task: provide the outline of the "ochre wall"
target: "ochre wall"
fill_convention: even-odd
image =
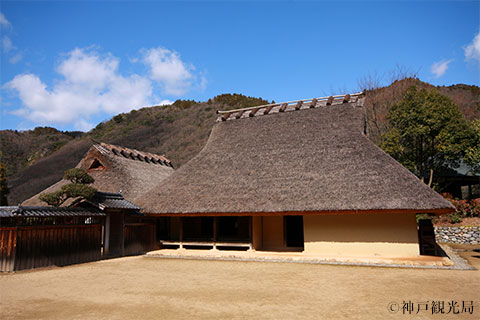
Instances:
[[[410,257],[419,255],[419,248],[415,214],[362,214],[328,215],[310,215],[304,216],[304,229],[305,253],[312,254],[355,256],[371,256]]]
[[[262,222],[263,244],[262,249],[267,250],[280,250],[285,248],[284,239],[284,235],[283,216],[262,216]]]

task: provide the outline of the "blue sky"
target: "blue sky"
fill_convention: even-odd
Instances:
[[[278,101],[317,97],[337,93],[357,91],[359,79],[375,73],[387,83],[389,73],[399,65],[417,73],[421,80],[437,85],[449,85],[459,83],[480,85],[480,2],[455,1],[389,2],[309,2],[283,1],[213,2],[157,1],[135,2],[122,1],[54,2],[1,1],[0,6],[1,47],[0,77],[1,129],[25,130],[40,126],[52,126],[62,130],[87,130],[118,113],[151,105],[163,104],[180,99],[193,99],[203,101],[221,93],[238,93]]]

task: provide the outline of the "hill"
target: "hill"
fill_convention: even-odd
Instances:
[[[10,189],[9,204],[18,204],[61,179],[64,171],[75,166],[92,144],[96,141],[106,142],[153,153],[164,154],[172,161],[175,167],[179,167],[198,153],[206,142],[216,117],[216,110],[222,109],[226,110],[270,103],[260,98],[247,97],[239,94],[222,94],[206,102],[196,102],[192,100],[178,100],[170,106],[160,106],[146,108],[116,115],[108,121],[100,123],[91,131],[83,135],[75,133],[63,133],[51,128],[42,128],[24,132],[17,132],[10,130],[0,131],[1,149],[5,155],[4,160],[10,170],[8,180]],[[32,155],[43,155],[33,160]],[[51,142],[63,143],[60,147]],[[35,149],[35,144],[40,147]]]
[[[94,141],[101,141],[136,149],[164,155],[172,161],[175,167],[179,167],[199,152],[206,142],[216,118],[216,110],[227,110],[270,103],[260,98],[247,97],[239,94],[223,94],[204,102],[198,102],[191,100],[177,100],[172,106],[161,106],[145,108],[117,115],[108,121],[98,124],[96,128],[85,134],[58,131],[52,128],[37,128],[31,131],[19,132],[10,130],[0,131],[1,150],[7,155],[3,158],[9,169],[9,183],[10,187],[9,204],[17,204],[61,179],[64,170],[75,166]],[[388,128],[386,116],[391,105],[401,99],[403,93],[409,86],[414,85],[430,89],[435,87],[413,77],[393,82],[389,86],[366,91],[366,102],[369,132],[369,136],[375,143],[379,142],[381,136]],[[470,120],[480,118],[480,87],[459,84],[453,86],[436,88],[442,93],[454,100],[465,117]]]

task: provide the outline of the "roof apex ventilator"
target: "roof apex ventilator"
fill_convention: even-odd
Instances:
[[[267,104],[263,105],[223,111],[217,109],[216,113],[222,115],[216,121],[223,121],[242,118],[248,110],[248,117],[254,117],[260,109],[266,109],[261,113],[265,115],[273,112],[285,112],[289,106],[294,108],[296,110],[300,110],[306,105],[314,109],[318,104],[318,102],[325,101],[326,106],[332,105],[335,100],[338,103],[348,103],[357,101],[358,99],[353,100],[352,97],[358,97],[364,94],[361,92],[357,92],[359,93],[337,95],[326,97],[321,97],[317,98],[296,100],[278,103]]]

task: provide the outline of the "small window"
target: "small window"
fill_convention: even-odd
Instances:
[[[105,168],[103,164],[97,159],[95,159],[92,163],[89,168],[90,170],[93,169],[103,169]]]

